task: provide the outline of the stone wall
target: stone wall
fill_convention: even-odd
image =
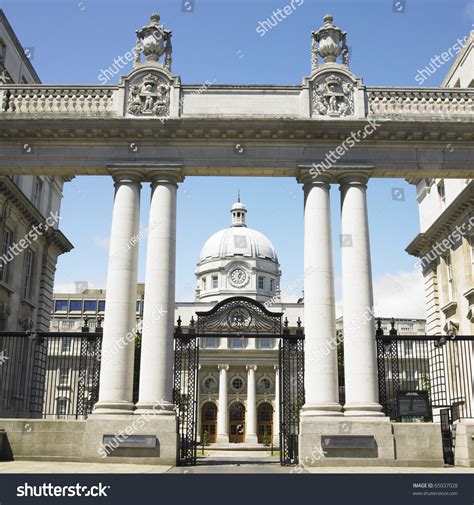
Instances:
[[[0,460],[11,452],[14,460],[78,461],[104,463],[121,463],[176,465],[177,436],[176,431],[176,418],[171,415],[162,416],[156,415],[146,419],[142,416],[133,416],[121,418],[109,416],[105,417],[93,416],[86,421],[70,420],[0,419],[0,431],[5,429],[7,444],[4,449],[4,454],[0,454]],[[126,429],[133,425],[132,435],[157,435],[157,447],[152,449],[120,448],[108,454],[102,447],[103,435],[127,434]]]

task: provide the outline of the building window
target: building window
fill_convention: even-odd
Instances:
[[[444,260],[446,269],[447,289],[447,295],[448,299],[447,300],[448,302],[452,301],[454,297],[455,289],[453,271],[451,256],[450,253],[444,256]]]
[[[25,255],[24,276],[23,281],[22,294],[23,298],[27,299],[31,298],[32,292],[34,270],[34,266],[35,254],[30,248],[25,251]]]
[[[406,356],[412,356],[413,352],[413,342],[411,341],[405,341],[404,343],[404,347]]]
[[[8,228],[4,228],[3,232],[2,253],[3,257],[8,259],[7,255],[12,244],[12,240],[13,234]],[[0,280],[4,282],[8,282],[9,274],[9,269],[10,261],[4,265],[3,261],[0,267]]]
[[[231,339],[231,348],[236,349],[240,349],[244,348],[244,342],[243,337],[235,337]]]
[[[267,337],[264,337],[257,340],[259,350],[260,349],[271,349],[272,347],[271,343],[271,339]]]
[[[237,377],[233,379],[231,383],[232,389],[237,392],[242,390],[244,385],[243,381],[241,378]]]
[[[61,367],[59,370],[59,376],[58,385],[61,386],[65,386],[69,385],[69,368],[65,368]]]
[[[273,279],[270,279],[270,291],[273,292],[274,292],[275,288],[275,279],[271,278]]]
[[[105,310],[105,300],[99,300],[98,303],[98,311],[100,312],[104,312]]]
[[[72,312],[81,312],[82,310],[82,300],[71,300],[70,303],[69,310]]]
[[[67,416],[68,410],[68,399],[66,398],[58,398],[57,401],[57,405],[56,410],[57,414],[57,418],[64,418]]]
[[[55,303],[55,311],[62,311],[66,312],[67,310],[68,304],[67,300],[56,300]]]
[[[94,312],[96,311],[97,303],[95,300],[91,301],[92,300],[85,300],[84,303],[84,311],[87,312]]]
[[[206,277],[203,277],[202,280],[202,290],[205,291],[206,291]]]
[[[207,394],[216,392],[217,388],[217,384],[215,379],[212,377],[208,377],[204,380],[203,384],[203,388],[204,392],[209,393]]]
[[[258,289],[264,289],[264,278],[263,276],[259,276],[258,279]]]
[[[208,349],[213,349],[217,347],[217,341],[216,337],[205,337],[204,342],[204,347]]]
[[[141,301],[137,301],[136,304],[136,313],[139,314],[140,314],[140,311]]]
[[[218,276],[212,276],[212,289],[217,289],[218,287]]]
[[[263,377],[258,383],[258,387],[260,392],[262,393],[266,393],[270,391],[272,385],[270,379],[266,378],[268,377]]]
[[[33,184],[32,201],[33,205],[38,209],[40,208],[42,194],[43,184],[42,180],[38,177],[36,177]]]
[[[69,353],[71,350],[72,342],[72,338],[66,337],[65,337],[61,339],[61,353]]]

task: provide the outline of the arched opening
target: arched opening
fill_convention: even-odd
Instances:
[[[229,442],[234,443],[240,443],[244,442],[245,438],[245,408],[243,404],[237,402],[232,404],[229,410]]]
[[[204,404],[202,408],[201,427],[201,441],[207,440],[210,443],[216,443],[217,413],[217,406],[213,403],[209,402]]]
[[[267,403],[263,403],[258,406],[257,415],[257,427],[258,443],[266,443],[270,444],[272,440],[273,436],[273,408],[271,404]]]

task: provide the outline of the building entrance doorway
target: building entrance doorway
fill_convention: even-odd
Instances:
[[[267,403],[263,403],[258,407],[257,414],[257,427],[258,443],[264,443],[268,444],[272,442],[273,436],[273,408],[271,404]]]
[[[229,442],[234,443],[243,443],[245,440],[245,406],[241,403],[235,403],[230,406],[229,412]]]
[[[217,423],[217,406],[213,403],[209,402],[204,404],[202,408],[201,427],[201,441],[203,441],[207,438],[208,443],[216,443]]]

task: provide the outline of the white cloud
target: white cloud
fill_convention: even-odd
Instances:
[[[374,311],[376,317],[387,317],[415,319],[425,319],[424,294],[424,286],[422,274],[414,270],[413,272],[401,272],[397,274],[387,274],[377,278],[373,279],[374,299]],[[341,299],[336,301],[336,313],[337,317],[342,316],[343,300]]]
[[[374,289],[375,311],[376,316],[386,317],[417,318],[425,318],[424,291],[424,285],[422,273],[416,271],[410,272],[401,272],[397,274],[387,274],[374,280]]]

